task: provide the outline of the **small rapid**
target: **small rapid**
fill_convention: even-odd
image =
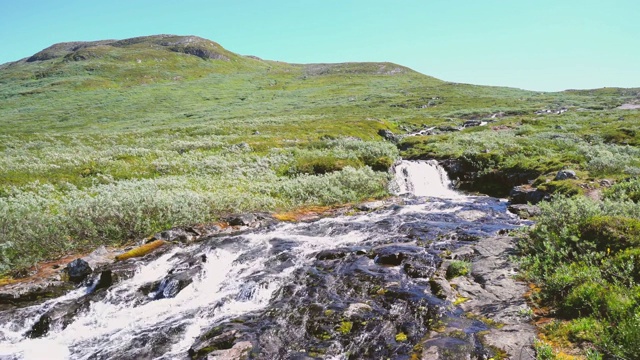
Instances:
[[[348,359],[409,356],[415,344],[428,333],[443,316],[456,316],[451,304],[437,296],[431,287],[430,281],[445,254],[467,242],[494,235],[500,230],[518,227],[521,222],[506,212],[506,202],[494,198],[465,196],[453,190],[444,170],[435,161],[402,162],[396,165],[392,190],[403,198],[402,202],[377,211],[323,219],[306,223],[282,223],[233,235],[213,236],[194,245],[173,247],[160,254],[120,263],[110,270],[118,280],[107,289],[94,290],[89,283],[58,298],[29,307],[0,311],[0,359],[173,359],[206,358],[207,353],[231,351],[261,359],[325,358]]]

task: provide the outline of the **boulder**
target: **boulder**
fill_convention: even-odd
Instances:
[[[378,131],[378,135],[379,135],[385,139],[385,140],[393,142],[397,142],[401,139],[391,131],[387,129],[381,129]]]
[[[544,200],[548,200],[551,196],[547,193],[538,189],[525,186],[516,186],[511,190],[510,195],[512,204],[525,204],[530,203],[534,205]]]
[[[373,211],[383,207],[386,203],[383,201],[369,201],[371,202],[366,202],[358,205],[357,204],[356,209],[363,211]]]
[[[183,243],[190,243],[196,240],[201,234],[196,230],[192,228],[171,228],[173,229],[166,230],[156,234],[152,237],[156,240],[175,241]]]
[[[568,170],[559,170],[554,180],[560,180],[573,179],[577,179],[577,177],[575,171],[566,169]]]
[[[69,280],[75,283],[80,283],[93,271],[88,262],[82,259],[77,259],[67,264],[65,270],[68,276]]]
[[[540,214],[540,208],[534,205],[520,204],[512,204],[508,206],[508,211],[517,215],[521,218],[526,219],[536,216]]]
[[[255,215],[248,213],[246,214],[242,214],[229,217],[225,220],[232,226],[252,226],[256,223],[257,219]]]

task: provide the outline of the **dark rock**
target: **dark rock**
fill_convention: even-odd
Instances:
[[[402,261],[408,258],[409,254],[414,253],[415,249],[392,245],[390,246],[384,246],[373,249],[372,255],[376,263],[382,265],[399,266],[402,262]]]
[[[512,204],[525,204],[530,203],[534,205],[542,201],[547,200],[551,197],[549,194],[543,191],[537,189],[524,186],[516,186],[511,190],[510,195]]]
[[[256,223],[257,219],[255,215],[249,213],[229,217],[225,220],[232,226],[252,226]]]
[[[38,338],[44,336],[49,332],[51,324],[51,318],[45,314],[39,318],[39,319],[31,328],[25,335],[26,337],[31,338]]]
[[[560,180],[573,179],[577,179],[577,177],[575,171],[571,170],[559,170],[554,180]]]
[[[17,307],[27,306],[39,303],[47,299],[53,298],[61,295],[74,287],[69,282],[65,282],[54,280],[43,280],[35,282],[28,282],[12,284],[0,287],[0,311]]]
[[[100,273],[99,277],[93,288],[93,292],[101,289],[106,289],[112,286],[114,282],[113,276],[111,270],[105,270],[101,272]]]
[[[197,239],[201,234],[200,232],[192,228],[174,228],[167,230],[163,231],[154,235],[153,239],[156,240],[175,241],[183,243],[190,243]]]
[[[460,131],[460,128],[452,126],[440,126],[436,129],[442,132],[453,132]]]
[[[70,281],[76,283],[80,283],[93,271],[89,265],[87,261],[80,259],[76,259],[71,262],[67,265],[65,270],[68,275]]]
[[[479,120],[468,120],[464,122],[463,125],[464,128],[480,126],[483,125],[483,121]]]
[[[166,298],[173,298],[182,290],[193,282],[194,278],[202,271],[202,263],[206,262],[206,256],[197,256],[184,258],[177,266],[170,270],[167,276],[158,282],[147,284],[140,289],[143,294],[147,294],[149,298],[156,300]]]
[[[378,131],[378,135],[379,135],[385,139],[385,140],[393,142],[397,142],[401,139],[391,131],[387,129],[381,129]]]
[[[340,259],[345,257],[349,254],[350,250],[345,248],[340,248],[342,249],[337,249],[325,250],[320,252],[316,255],[316,259],[321,260],[333,260]]]
[[[528,219],[529,218],[534,217],[540,214],[540,208],[534,205],[520,204],[512,204],[508,206],[508,210],[513,213],[524,219]]]

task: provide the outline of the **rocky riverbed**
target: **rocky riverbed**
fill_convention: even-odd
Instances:
[[[223,225],[213,229],[177,229],[157,235],[158,246],[144,256],[112,261],[117,252],[103,248],[84,258],[90,271],[80,261],[77,270],[85,275],[69,276],[71,269],[60,279],[50,279],[37,286],[16,284],[0,288],[0,359],[60,358],[89,359],[207,359],[382,359],[482,359],[497,358],[532,359],[534,330],[528,322],[530,312],[522,297],[527,288],[515,280],[517,270],[508,257],[513,254],[515,240],[506,234],[524,223],[507,210],[507,202],[489,197],[462,195],[451,190],[443,170],[433,162],[406,162],[398,165],[395,191],[401,196],[392,202],[363,204],[347,214],[296,223],[280,223],[259,214],[237,219],[236,231]],[[450,271],[460,266],[468,271]]]

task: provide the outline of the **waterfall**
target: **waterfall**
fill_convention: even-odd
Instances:
[[[425,196],[451,199],[463,197],[462,195],[453,190],[451,181],[446,172],[435,160],[417,161],[408,161],[404,160],[394,165],[394,172],[395,176],[391,186],[391,190],[394,194],[399,195],[409,194],[416,196]]]

